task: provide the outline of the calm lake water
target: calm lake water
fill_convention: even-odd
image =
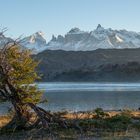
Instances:
[[[79,111],[83,111],[92,110],[98,107],[100,107],[106,110],[110,110],[129,109],[127,108],[134,109],[138,109],[140,106],[140,83],[83,83],[64,82],[60,83],[42,83],[38,84],[39,88],[45,90],[44,99],[46,96],[48,100],[48,104],[42,104],[41,106],[49,110],[56,111],[60,110]]]
[[[41,104],[42,107],[48,110],[55,111],[65,110],[72,111],[83,111],[92,110],[98,107],[100,107],[106,110],[111,110],[128,109],[138,109],[140,106],[140,83],[81,83],[75,82],[77,83],[71,82],[52,82],[48,83],[38,83],[38,87],[43,90],[45,91],[44,94],[44,99],[45,97],[49,100],[47,104]],[[1,113],[8,108],[8,104],[4,104],[0,105],[0,113]]]

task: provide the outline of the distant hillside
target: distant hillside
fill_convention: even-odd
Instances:
[[[34,56],[35,59],[40,60],[40,63],[37,69],[37,71],[41,74],[43,74],[42,79],[42,81],[109,81],[131,81],[140,81],[140,49],[97,49],[99,50],[91,51],[72,51],[52,50],[54,51],[48,50],[44,51]]]

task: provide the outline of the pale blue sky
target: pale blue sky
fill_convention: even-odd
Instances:
[[[37,31],[41,31],[45,32],[47,40],[51,39],[52,34],[56,35],[60,34],[64,35],[67,32],[73,27],[78,27],[83,30],[87,30],[87,31],[95,29],[99,22],[103,27],[108,28],[110,27],[114,29],[123,29],[132,30],[140,32],[140,0],[0,0],[0,22],[1,28],[6,27],[10,30],[6,34],[11,36],[16,37],[24,33],[24,36],[29,35]]]

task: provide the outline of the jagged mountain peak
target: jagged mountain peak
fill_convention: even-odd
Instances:
[[[68,33],[75,33],[80,32],[80,29],[76,27],[72,28]]]
[[[85,32],[76,27],[72,28],[67,34],[80,34]]]
[[[39,36],[43,38],[46,38],[44,36],[45,34],[41,31],[39,31],[33,34],[33,35],[37,37]]]
[[[140,33],[134,32],[135,31],[119,30],[114,30],[110,28],[107,29],[98,24],[97,28],[95,30],[88,32],[90,31],[83,31],[76,27],[71,29],[70,31],[63,36],[61,35],[59,35],[56,37],[53,35],[51,40],[50,41],[46,43],[46,39],[44,37],[44,33],[40,31],[37,32],[29,36],[24,38],[21,45],[32,50],[36,53],[40,52],[47,49],[54,50],[76,51],[88,51],[95,50],[100,48],[105,49],[116,48],[114,49],[133,48],[140,48]],[[3,36],[0,36],[0,44],[2,44],[7,41],[7,38]]]
[[[103,32],[106,33],[104,32],[109,32],[109,29],[105,29],[105,28],[100,25],[102,24],[98,24],[98,25],[94,31],[95,33],[102,34]]]
[[[37,32],[29,36],[24,38],[22,41],[22,46],[24,46],[24,47],[29,49],[34,51],[33,52],[33,53],[37,53],[44,50],[46,45],[46,40],[44,36],[44,33],[40,31]]]
[[[56,41],[58,39],[54,36],[56,35],[52,35],[52,37],[51,41]]]
[[[97,29],[102,27],[101,24],[98,24]]]
[[[105,29],[100,25],[102,24],[98,24],[96,30],[98,30]]]
[[[100,48],[105,49],[116,48],[114,49],[132,48],[139,48],[140,46],[140,35],[139,33],[125,30],[114,30],[110,28],[107,29],[101,26],[101,24],[98,24],[97,28],[94,30],[90,32],[82,31],[78,28],[73,28],[63,37],[55,38],[55,42],[51,40],[47,45],[47,49],[56,50],[62,50],[71,51],[69,50],[78,51],[88,51],[95,50]]]
[[[44,36],[45,34],[43,32],[39,31],[29,36],[24,38],[24,40],[29,41],[31,43],[36,43],[34,42],[38,41],[46,42],[46,40]]]
[[[30,40],[34,39],[35,41],[37,39],[46,41],[45,36],[45,34],[41,31],[39,31],[35,33],[28,37],[32,39]]]

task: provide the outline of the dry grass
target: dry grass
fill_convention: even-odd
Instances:
[[[68,113],[64,113],[61,117],[62,117],[66,119],[86,119],[95,118],[96,114],[93,112],[71,112],[73,113],[66,112]],[[128,114],[132,116],[134,118],[140,118],[140,111],[130,111],[127,110],[123,111],[105,111],[106,115],[107,113],[109,118],[110,116],[110,118],[116,115],[124,113],[124,114]],[[6,116],[0,116],[0,127],[2,127],[8,123],[12,118],[12,116],[6,115],[8,116],[4,115]],[[33,120],[35,119],[33,118],[32,118]]]
[[[57,112],[58,116],[64,117],[66,120],[69,119],[73,121],[73,120],[77,120],[79,119],[86,126],[83,126],[84,133],[81,134],[79,131],[75,131],[75,129],[61,129],[63,130],[56,128],[54,131],[54,135],[50,136],[45,130],[40,130],[36,129],[29,131],[21,131],[17,133],[8,135],[7,133],[0,136],[0,140],[8,140],[12,138],[14,140],[23,140],[27,139],[28,140],[34,139],[39,140],[43,139],[53,140],[58,139],[56,140],[61,140],[65,139],[70,140],[70,139],[77,140],[86,140],[86,139],[90,140],[95,139],[95,140],[99,140],[98,138],[101,137],[101,139],[100,140],[127,140],[125,139],[132,140],[132,139],[139,140],[140,138],[140,136],[137,130],[136,132],[135,129],[131,128],[127,130],[123,131],[120,131],[110,132],[106,130],[99,132],[93,129],[85,131],[85,127],[86,129],[88,124],[86,124],[86,118],[87,120],[90,118],[94,118],[96,117],[96,113],[94,112],[90,112],[90,111],[88,112],[72,112],[74,113],[66,112]],[[105,111],[106,114],[109,114],[106,117],[110,118],[119,114],[127,114],[134,118],[140,118],[140,111],[133,111],[126,110],[122,111]],[[12,116],[8,116],[0,116],[0,127],[2,127],[8,123],[12,118]],[[34,119],[35,115],[34,117],[31,119]],[[128,131],[131,130],[130,132]],[[97,136],[99,137],[96,137]]]
[[[64,117],[68,119],[86,119],[93,118],[97,115],[93,112],[81,112],[83,113],[79,112],[77,113],[68,113],[63,116]],[[131,111],[125,110],[127,111],[123,110],[125,111],[105,111],[105,113],[106,113],[108,117],[112,117],[123,113],[126,114],[128,114],[135,118],[140,118],[140,111]]]
[[[2,127],[8,123],[9,123],[12,118],[11,117],[7,115],[8,116],[4,115],[6,116],[0,116],[0,127]]]

